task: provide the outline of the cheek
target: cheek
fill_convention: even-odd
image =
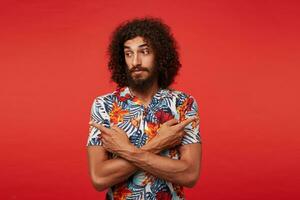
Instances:
[[[126,66],[130,68],[130,62],[131,64],[130,59],[126,59],[125,57],[125,64],[128,65]]]
[[[144,61],[144,65],[148,67],[153,67],[154,63],[154,56],[150,56],[146,57]]]

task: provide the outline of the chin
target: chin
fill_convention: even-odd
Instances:
[[[143,85],[145,82],[145,80],[143,79],[134,79],[133,81],[134,85]]]
[[[155,77],[151,73],[149,74],[142,74],[134,75],[130,75],[129,81],[129,85],[137,90],[139,90],[143,91],[148,88],[153,84],[153,81],[155,81]]]
[[[144,76],[139,75],[137,76],[132,76],[132,79],[135,81],[144,81],[148,79],[148,77],[144,77]]]

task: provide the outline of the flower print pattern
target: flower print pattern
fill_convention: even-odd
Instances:
[[[132,191],[127,187],[126,186],[124,183],[123,185],[121,185],[118,187],[117,188],[113,193],[113,196],[114,200],[126,200],[126,197],[132,194]]]
[[[110,122],[114,124],[118,124],[118,122],[123,122],[124,115],[128,114],[129,111],[125,110],[121,110],[123,109],[119,106],[118,105],[116,101],[115,103],[114,101],[112,110],[109,115],[110,117]]]
[[[156,117],[158,121],[158,123],[162,124],[165,123],[165,122],[170,120],[174,118],[174,116],[169,112],[165,112],[165,111],[161,109],[162,110],[158,110],[155,114]]]
[[[191,106],[192,106],[194,100],[192,99],[194,98],[188,97],[190,98],[186,98],[182,104],[183,105],[178,106],[177,109],[177,110],[180,115],[179,121],[182,121],[186,119],[185,116],[186,112],[191,110]]]
[[[156,136],[157,130],[158,130],[160,125],[158,124],[153,123],[149,122],[148,121],[147,126],[145,129],[145,133],[147,134],[148,138],[147,142],[149,142],[152,138]]]
[[[163,200],[171,200],[172,198],[171,194],[167,192],[161,191],[156,194],[156,199]]]
[[[184,198],[184,193],[183,186],[178,185],[174,184],[172,184],[173,186],[173,188],[179,198],[182,198],[180,199]]]
[[[116,125],[125,131],[131,143],[140,148],[155,137],[160,126],[167,121],[171,119],[176,119],[181,121],[192,116],[199,116],[197,103],[193,97],[182,92],[169,89],[159,89],[152,99],[150,103],[146,109],[137,97],[132,95],[128,87],[119,88],[111,93],[97,97],[92,104],[91,113],[91,119],[107,127]],[[142,171],[138,171],[126,180],[126,181],[113,186],[108,190],[107,199],[122,200],[124,199],[129,200],[143,199],[147,200],[166,199],[184,199],[183,187],[170,183],[154,176],[147,172]],[[199,127],[199,121],[195,121],[186,126],[184,130],[186,133],[182,139],[181,145],[183,145],[201,142]],[[92,127],[89,131],[87,146],[102,145],[101,138],[101,132],[97,129]],[[159,155],[165,156],[171,159],[180,159],[180,154],[177,147],[164,150]],[[114,156],[109,157],[114,159]]]

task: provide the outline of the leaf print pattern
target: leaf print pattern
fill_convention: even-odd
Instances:
[[[181,121],[195,115],[199,117],[198,110],[198,105],[193,97],[182,92],[169,89],[159,89],[153,97],[149,105],[146,109],[139,99],[131,94],[127,86],[122,88],[117,88],[114,92],[97,97],[92,104],[91,113],[91,119],[109,128],[113,124],[117,126],[125,131],[131,143],[140,148],[155,137],[160,126],[167,121],[174,118]],[[142,171],[138,171],[130,177],[126,181],[113,186],[108,190],[107,199],[121,200],[140,199],[154,200],[159,199],[184,199],[183,187],[171,183],[153,176],[147,172]],[[201,142],[199,127],[199,120],[187,125],[184,129],[186,133],[182,140],[181,145],[183,145]],[[97,129],[91,126],[86,146],[101,146],[102,144],[100,137],[102,133]],[[161,156],[165,156],[171,159],[180,159],[180,154],[177,147],[165,150],[160,153]],[[110,158],[114,158],[114,155],[110,155]]]

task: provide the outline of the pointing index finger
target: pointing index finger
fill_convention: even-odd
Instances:
[[[193,121],[197,119],[197,117],[195,116],[188,118],[185,120],[176,125],[179,129],[182,129],[186,126]]]
[[[111,129],[107,128],[104,126],[93,121],[90,121],[89,124],[94,127],[100,130],[101,131],[105,132],[109,132],[110,130]]]

